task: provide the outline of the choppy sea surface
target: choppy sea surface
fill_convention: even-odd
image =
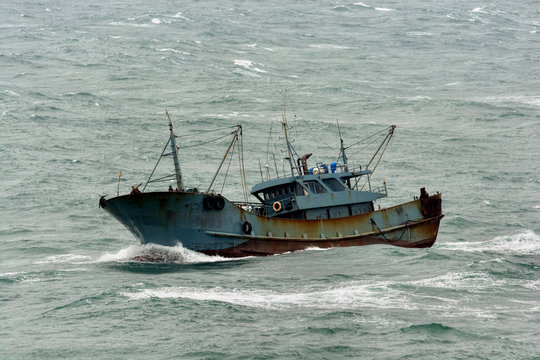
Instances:
[[[417,359],[540,359],[540,22],[538,1],[314,1],[107,1],[23,0],[0,2],[0,358],[5,359]],[[313,152],[313,161],[331,162],[340,150],[336,119],[347,145],[395,123],[396,134],[371,182],[386,182],[390,196],[379,202],[383,207],[412,199],[422,187],[442,193],[444,217],[436,244],[431,249],[407,249],[385,246],[309,250],[263,258],[227,259],[202,255],[185,249],[139,245],[132,235],[97,206],[100,195],[115,195],[121,170],[120,194],[146,180],[168,137],[167,108],[180,138],[180,159],[186,185],[206,189],[222,157],[228,138],[195,148],[186,146],[211,139],[206,132],[193,139],[190,133],[242,124],[248,187],[260,181],[259,161],[265,164],[269,127],[279,128],[285,88],[290,97],[286,114],[295,121],[291,132],[299,153]],[[168,260],[165,264],[133,261],[134,256],[158,252]],[[243,198],[238,180],[232,180],[223,193],[232,200]],[[350,151],[350,162],[365,163],[368,153]],[[169,184],[153,185],[156,191]]]

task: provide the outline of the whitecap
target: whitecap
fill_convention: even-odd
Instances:
[[[531,230],[528,229],[524,231],[510,236],[498,236],[490,240],[485,241],[452,243],[443,243],[438,245],[437,248],[444,249],[471,252],[494,252],[515,255],[529,255],[540,254],[540,237]]]
[[[157,24],[161,24],[161,20],[158,18],[153,18],[151,21],[152,23]]]
[[[249,60],[234,59],[234,64],[248,70],[260,73],[266,73],[267,71],[261,69],[255,66],[253,62]],[[257,64],[260,65],[262,64]]]
[[[407,100],[412,101],[427,101],[432,100],[432,98],[426,95],[419,95],[412,97],[408,97],[402,98],[398,97],[398,98]]]
[[[191,55],[191,53],[177,50],[176,49],[168,48],[162,48],[160,49],[156,49],[157,51],[164,52],[172,52],[185,55]]]
[[[388,8],[384,8],[376,7],[374,9],[378,11],[383,11],[387,12],[391,11],[395,11],[395,9]]]
[[[19,97],[21,96],[17,93],[13,91],[9,90],[5,90],[6,93]]]
[[[325,49],[332,49],[339,50],[350,49],[350,47],[340,45],[332,44],[313,44],[308,46],[312,48]]]
[[[110,25],[117,26],[125,26],[142,27],[150,27],[150,25],[148,24],[139,24],[133,23],[115,22],[111,22]]]
[[[189,21],[189,19],[183,16],[182,13],[183,12],[178,12],[172,17],[177,18],[183,19]]]
[[[506,103],[504,102],[516,103],[535,106],[540,106],[540,96],[521,96],[515,95],[517,96],[507,96],[491,97],[487,97],[479,100],[484,101],[488,103]]]
[[[180,51],[170,48],[160,48],[162,49],[157,49],[157,51],[164,52],[168,52],[181,53]]]
[[[486,12],[482,10],[486,7],[478,7],[474,9],[469,12],[476,13],[481,13],[486,14]]]
[[[474,292],[482,289],[486,289],[498,286],[502,286],[506,285],[506,281],[502,279],[498,280],[494,279],[483,273],[464,272],[460,273],[450,272],[443,275],[425,279],[409,282],[410,285],[436,288],[440,288],[458,290],[466,290]]]
[[[371,6],[361,2],[356,2],[358,3],[353,3],[353,5],[362,6],[360,7],[370,8]]]

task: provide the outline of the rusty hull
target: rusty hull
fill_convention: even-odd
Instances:
[[[142,244],[153,243],[169,246],[181,244],[185,248],[211,255],[219,255],[227,257],[260,256],[277,254],[301,250],[313,247],[324,248],[378,244],[384,244],[403,247],[431,247],[436,239],[440,221],[443,216],[441,209],[441,195],[437,194],[387,208],[357,215],[340,218],[315,220],[303,220],[260,216],[246,210],[227,200],[223,209],[219,210],[213,209],[208,210],[203,207],[204,194],[185,192],[154,192],[120,196],[109,199],[100,199],[100,206],[109,212],[133,233]],[[251,231],[247,234],[243,226],[246,222],[250,224]]]

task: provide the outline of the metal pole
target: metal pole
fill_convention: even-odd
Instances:
[[[180,165],[178,159],[178,149],[176,145],[174,132],[173,131],[173,125],[167,110],[166,109],[166,113],[169,121],[170,135],[170,139],[173,158],[174,162],[176,179],[177,181],[177,189],[179,190],[183,190],[182,173],[181,175]]]

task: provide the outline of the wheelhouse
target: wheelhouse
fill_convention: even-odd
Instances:
[[[251,192],[262,204],[254,210],[261,216],[303,219],[325,219],[346,217],[374,210],[373,202],[378,198],[386,196],[386,191],[360,191],[351,187],[351,179],[370,173],[366,171],[345,171],[334,172],[326,173],[322,166],[320,171],[310,171],[303,175],[284,178],[275,179],[260,183],[254,186]]]

